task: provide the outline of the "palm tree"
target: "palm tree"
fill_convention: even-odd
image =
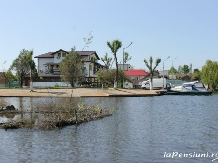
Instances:
[[[117,56],[117,52],[122,46],[122,42],[118,40],[114,40],[110,43],[111,42],[107,42],[107,46],[110,48],[112,53],[113,53],[115,62],[116,64],[116,75],[114,83],[114,88],[116,89],[117,88],[118,74],[118,67]]]
[[[159,58],[157,58],[155,64],[154,68],[152,68],[153,59],[151,55],[149,61],[149,65],[146,59],[144,59],[145,65],[146,65],[150,72],[150,90],[153,90],[153,76],[155,71],[157,67],[161,61],[161,59]]]

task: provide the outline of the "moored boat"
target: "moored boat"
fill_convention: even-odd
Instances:
[[[212,90],[207,90],[202,82],[196,81],[195,82],[191,82],[185,83],[181,86],[173,88],[168,88],[167,90],[167,94],[172,95],[210,95],[212,94]]]

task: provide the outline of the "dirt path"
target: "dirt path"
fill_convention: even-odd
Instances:
[[[112,88],[107,89],[103,90],[99,88],[76,88],[78,89],[73,89],[73,92],[72,91],[72,89],[34,89],[34,92],[30,92],[30,90],[28,89],[0,89],[0,97],[46,97],[50,96],[55,97],[70,97],[72,93],[72,96],[75,97],[99,97],[118,96],[126,96],[124,95],[131,96],[141,96],[139,95],[145,96],[147,95],[152,96],[159,95],[153,90],[139,90],[135,89],[131,90],[127,89],[121,89],[115,90]]]

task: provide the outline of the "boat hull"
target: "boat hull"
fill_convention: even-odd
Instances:
[[[203,95],[207,96],[212,94],[212,91],[191,91],[193,90],[187,91],[173,90],[168,90],[167,93],[169,95]]]

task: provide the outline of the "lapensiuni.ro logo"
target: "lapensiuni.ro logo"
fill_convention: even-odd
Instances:
[[[164,154],[164,158],[211,158],[211,162],[212,161],[218,160],[218,153],[208,153],[210,152],[202,153],[195,152],[189,153],[173,152],[165,152]]]

